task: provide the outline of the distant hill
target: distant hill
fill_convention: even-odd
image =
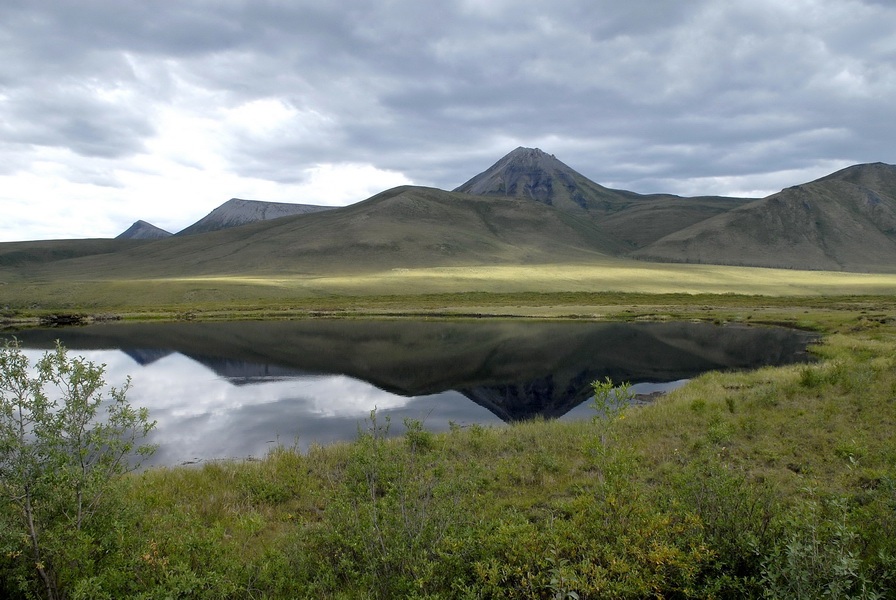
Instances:
[[[232,199],[178,234],[158,239],[68,240],[0,244],[0,268],[10,270],[9,280],[162,277],[269,274],[357,274],[405,268],[515,264],[587,263],[610,256],[654,261],[896,273],[896,166],[879,163],[855,166],[761,199],[713,197],[686,198],[667,194],[645,195],[600,186],[539,149],[518,148],[453,192],[415,186],[396,187],[349,206],[336,208]]]
[[[169,237],[112,255],[79,258],[64,266],[66,271],[82,277],[133,277],[134,273],[149,277],[268,273],[342,273],[430,266],[567,262],[586,262],[596,256],[619,253],[621,245],[586,220],[529,200],[475,196],[415,186],[404,186],[387,190],[355,205],[315,213],[289,216],[196,235]],[[58,265],[45,272],[34,269],[33,275],[51,278]]]
[[[712,196],[688,198],[667,194],[644,195],[629,191],[606,188],[590,180],[551,155],[537,149],[519,147],[501,159],[485,171],[458,187],[455,191],[470,194],[490,196],[505,196],[530,199],[591,220],[607,234],[613,236],[628,250],[644,247],[668,234],[753,200]]]
[[[114,239],[159,239],[171,236],[171,233],[147,222],[142,220],[138,220]]]
[[[875,163],[852,166],[812,182],[792,187],[677,231],[632,254],[636,259],[806,269],[896,272],[896,166]]]
[[[52,263],[90,256],[105,255],[115,255],[119,252],[139,247],[146,243],[147,240],[103,239],[77,239],[10,242],[0,243],[0,268],[11,268],[20,269],[26,274],[30,273],[32,269]]]
[[[306,214],[328,210],[332,208],[328,206],[270,202],[233,198],[218,207],[197,222],[178,232],[177,236],[191,235],[245,225],[250,223],[299,214]]]

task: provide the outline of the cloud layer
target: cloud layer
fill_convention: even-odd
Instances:
[[[550,4],[528,0],[448,0],[439,3],[346,1],[338,3],[262,0],[154,2],[11,0],[0,5],[0,196],[5,218],[0,223],[0,240],[117,235],[138,218],[176,232],[231,197],[336,205],[355,202],[394,185],[409,183],[452,189],[519,145],[541,147],[600,184],[648,193],[764,195],[857,162],[896,162],[892,142],[896,135],[892,104],[896,91],[896,4],[866,0],[702,0],[680,3],[559,0]]]

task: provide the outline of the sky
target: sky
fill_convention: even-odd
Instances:
[[[4,0],[0,5],[0,241],[117,236],[139,218],[176,233],[231,198],[339,206],[354,203],[390,187],[408,184],[454,189],[518,146],[541,148],[600,185],[639,192],[761,197],[860,162],[896,162],[896,1],[890,0],[551,0]]]

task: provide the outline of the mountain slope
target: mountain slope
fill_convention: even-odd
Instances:
[[[505,156],[485,171],[458,187],[455,191],[474,195],[501,196],[530,199],[591,220],[606,234],[618,240],[622,248],[629,250],[645,246],[673,232],[729,210],[753,199],[728,198],[712,196],[689,198],[666,194],[641,195],[630,191],[610,189],[593,182],[554,157],[538,149],[520,147]]]
[[[812,182],[790,188],[675,232],[642,249],[631,253],[633,257],[648,260],[809,269],[896,272],[896,166],[876,163],[853,166]]]
[[[175,235],[182,236],[208,232],[291,215],[306,214],[327,210],[333,207],[301,204],[283,203],[238,199],[233,198],[219,206],[197,222],[180,231]]]
[[[224,274],[317,273],[351,273],[426,266],[584,262],[601,255],[618,252],[618,245],[587,221],[529,200],[474,196],[412,186],[390,189],[362,202],[347,207],[314,213],[284,217],[197,235],[177,236],[145,243],[133,251],[54,263],[47,272],[35,270],[33,275],[87,278],[133,277],[136,272],[143,277],[171,277]]]
[[[159,239],[171,236],[171,233],[152,224],[142,220],[138,220],[126,230],[114,238],[117,239]]]
[[[269,274],[352,274],[420,267],[529,264],[588,263],[599,257],[623,256],[645,260],[809,269],[896,272],[896,166],[881,163],[858,165],[762,199],[644,195],[601,187],[539,149],[518,148],[454,192],[411,186],[390,189],[349,207],[333,208],[232,199],[181,233],[161,239],[71,240],[0,244],[0,267],[9,281],[97,279]],[[186,235],[207,227],[213,231]],[[305,214],[278,215],[294,210]]]
[[[58,262],[63,262],[88,256],[105,255],[114,255],[119,252],[140,247],[148,242],[147,240],[103,239],[48,240],[0,243],[0,268],[21,270],[23,274],[30,275],[32,271],[46,265]]]

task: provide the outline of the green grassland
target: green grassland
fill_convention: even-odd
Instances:
[[[127,477],[106,510],[109,517],[85,534],[77,561],[64,574],[73,598],[820,598],[896,598],[896,320],[891,305],[868,298],[819,299],[815,309],[798,300],[724,296],[708,315],[722,320],[766,308],[824,333],[813,364],[767,368],[745,373],[707,373],[651,405],[610,412],[610,418],[581,422],[533,421],[500,428],[456,427],[446,434],[430,434],[422,422],[387,423],[375,416],[360,425],[356,442],[314,448],[304,455],[282,446],[262,460],[214,462],[197,467],[160,468]],[[0,557],[8,591],[27,569],[9,552]],[[629,295],[625,307],[647,317],[656,305],[656,297]],[[682,297],[668,296],[667,307],[698,311]]]
[[[853,295],[896,296],[896,275],[733,267],[709,265],[649,263],[607,258],[587,264],[554,264],[416,268],[398,268],[377,272],[341,273],[326,275],[247,275],[118,279],[67,277],[58,276],[50,280],[0,278],[0,306],[10,314],[31,314],[49,311],[81,311],[87,313],[156,313],[198,311],[243,311],[300,308],[308,309],[361,309],[382,304],[387,297],[395,310],[435,309],[467,311],[488,294],[492,305],[503,297],[511,309],[532,294],[553,295],[558,303],[569,304],[564,298],[577,294],[591,305],[595,300],[587,295],[622,294],[744,295],[772,297],[839,297]],[[442,295],[446,300],[445,306],[433,306],[433,298]]]

